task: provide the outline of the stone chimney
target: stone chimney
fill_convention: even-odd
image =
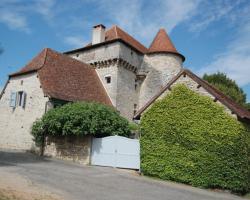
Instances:
[[[99,25],[95,25],[93,28],[92,39],[92,45],[100,43],[105,41],[105,29],[106,27],[102,24],[97,24]]]

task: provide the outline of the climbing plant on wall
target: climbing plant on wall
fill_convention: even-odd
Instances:
[[[144,174],[170,180],[207,188],[221,188],[243,193],[249,191],[250,172],[249,167],[249,129],[243,124],[229,114],[225,112],[224,108],[216,103],[210,97],[202,96],[190,90],[184,85],[176,85],[167,96],[153,104],[151,108],[142,116],[141,125],[141,167]]]

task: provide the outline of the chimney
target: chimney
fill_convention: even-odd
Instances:
[[[95,25],[93,28],[92,39],[92,45],[100,43],[105,41],[105,29],[106,27],[102,24],[97,24],[99,25]]]

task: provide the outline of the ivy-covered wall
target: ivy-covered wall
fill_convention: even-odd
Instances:
[[[208,188],[220,188],[242,193],[249,191],[250,174],[249,159],[249,129],[243,124],[225,112],[223,107],[214,102],[211,98],[197,94],[189,89],[184,85],[176,85],[168,95],[162,99],[157,101],[142,117],[141,124],[142,133],[141,138],[141,166],[143,174],[189,184],[196,186]]]

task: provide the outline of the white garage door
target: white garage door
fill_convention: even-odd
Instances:
[[[111,137],[98,138],[94,138],[92,143],[91,162],[92,165],[109,166],[122,168],[139,169],[140,169],[140,147],[139,140],[135,139],[131,139],[123,137],[117,136],[109,136]]]

